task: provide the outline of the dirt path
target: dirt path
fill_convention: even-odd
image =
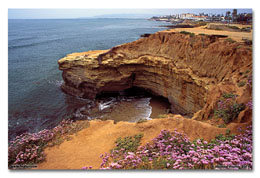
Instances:
[[[116,124],[112,121],[91,121],[89,127],[81,131],[74,135],[72,140],[66,141],[60,145],[46,149],[45,152],[47,154],[46,161],[38,165],[38,169],[80,169],[84,166],[93,166],[93,169],[98,169],[102,161],[99,157],[102,153],[109,152],[114,146],[115,140],[119,137],[123,137],[137,134],[138,133],[144,133],[144,137],[142,139],[142,144],[146,143],[159,134],[162,129],[167,129],[173,131],[175,128],[179,131],[183,131],[188,134],[191,139],[199,138],[203,138],[207,140],[214,138],[217,134],[221,133],[225,133],[225,129],[221,128],[214,127],[208,124],[190,119],[186,119],[181,116],[176,116],[172,118],[156,119],[146,122],[140,123],[136,123],[120,122]],[[237,126],[236,124],[231,125],[231,130]]]
[[[205,26],[200,26],[202,27],[190,28],[181,28],[171,29],[164,32],[178,32],[185,31],[193,33],[195,33],[196,35],[200,34],[219,35],[226,35],[230,38],[239,42],[241,42],[243,41],[242,38],[246,38],[247,39],[252,40],[252,31],[250,32],[235,32],[220,30],[205,29]]]

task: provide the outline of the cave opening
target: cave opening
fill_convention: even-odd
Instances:
[[[136,107],[143,107],[141,106],[137,106],[141,104],[136,104],[135,101],[139,99],[143,99],[148,98],[149,100],[149,107],[151,107],[151,111],[150,118],[157,118],[166,117],[166,113],[167,114],[171,113],[171,105],[167,98],[157,95],[153,92],[149,90],[142,88],[133,86],[133,87],[126,89],[122,91],[112,91],[114,92],[108,91],[99,93],[96,97],[96,100],[101,101],[110,100],[108,99],[115,98],[119,101],[120,100],[125,100],[130,101],[131,99],[135,99],[131,101],[133,101],[133,105],[136,105]],[[127,109],[126,107],[126,111],[127,113]]]

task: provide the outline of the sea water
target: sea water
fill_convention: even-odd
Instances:
[[[158,26],[165,24],[163,22],[149,21],[146,19],[55,19],[49,20],[45,19],[37,20],[9,20],[8,25],[8,120],[9,140],[24,132],[35,132],[47,128],[51,128],[55,126],[65,117],[72,114],[82,116],[81,112],[89,105],[90,101],[67,95],[60,90],[63,80],[57,64],[58,60],[70,53],[92,50],[101,50],[108,49],[120,44],[130,42],[138,39],[143,33],[152,33],[166,29]],[[122,111],[125,106],[132,107],[132,112],[139,111],[139,115],[132,116],[122,118],[122,120],[135,121],[141,118],[149,118],[152,111],[149,105],[151,98],[146,97],[142,98],[123,98],[122,101],[115,98],[114,101],[108,102],[100,100],[98,104],[101,112],[96,117],[110,117],[112,120],[116,113],[112,113],[110,116],[103,113],[110,108],[115,108],[111,111]],[[88,116],[87,118],[96,118],[93,116]],[[87,116],[83,114],[84,118]]]

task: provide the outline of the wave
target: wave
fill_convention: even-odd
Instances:
[[[59,87],[65,82],[62,80],[49,80],[48,83],[57,87]]]
[[[99,103],[99,107],[98,105],[100,111],[101,111],[112,106],[115,102],[116,99],[115,98],[111,98],[113,99],[109,101],[104,102],[106,101]]]
[[[151,117],[152,111],[152,107],[150,106],[150,102],[151,98],[142,98],[138,100],[136,106],[136,108],[140,109],[144,112],[140,112],[139,115],[139,117],[142,119],[151,120],[150,115]]]
[[[19,37],[21,38],[11,39],[10,42],[17,42],[25,40],[29,40],[36,39],[36,37]]]
[[[39,42],[32,43],[28,44],[18,45],[9,46],[8,49],[14,49],[28,47],[32,47],[38,45],[47,44],[51,42],[56,42],[61,41],[66,39],[67,38],[63,38],[61,39],[56,39],[50,40]]]

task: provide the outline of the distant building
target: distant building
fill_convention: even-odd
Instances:
[[[193,19],[197,21],[205,21],[207,17],[207,16],[202,15],[198,16],[194,15],[196,16],[193,16]]]
[[[232,16],[232,21],[237,21],[237,9],[233,9]]]
[[[219,22],[230,23],[232,22],[245,23],[249,24],[252,23],[252,13],[240,13],[239,15],[237,9],[233,9],[232,14],[231,11],[227,11],[225,15],[223,14],[211,14],[213,13],[208,14],[202,13],[197,14],[187,13],[173,15],[155,16],[151,18],[151,20],[162,21],[164,21],[174,23],[180,23],[186,20],[192,21],[196,21],[215,22]]]
[[[185,14],[180,14],[180,19],[194,19],[192,18],[196,15],[195,14],[187,13],[183,13]]]

